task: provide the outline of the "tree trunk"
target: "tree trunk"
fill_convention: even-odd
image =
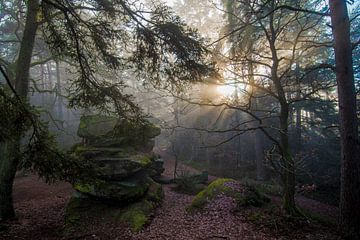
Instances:
[[[288,214],[295,215],[299,213],[296,207],[294,198],[295,192],[295,168],[294,161],[291,155],[289,143],[288,132],[289,106],[284,89],[282,85],[281,80],[278,75],[279,65],[279,59],[277,54],[276,41],[277,34],[274,25],[274,13],[269,14],[270,28],[270,35],[268,39],[272,57],[271,75],[272,81],[274,85],[279,99],[280,111],[279,122],[280,144],[279,149],[281,156],[281,162],[283,165],[283,172],[282,176],[283,184],[283,205],[285,210]],[[275,1],[271,1],[271,10],[275,9]]]
[[[12,189],[13,181],[17,169],[18,159],[17,157],[13,155],[13,148],[17,145],[12,142],[4,142],[0,143],[0,181],[1,179],[0,188],[0,220],[4,220],[9,219],[15,217],[15,213],[14,208],[12,202]]]
[[[262,130],[256,130],[255,132],[254,143],[255,141],[254,148],[255,147],[256,167],[256,178],[258,181],[262,181],[265,179],[264,162],[265,157],[264,152],[264,134],[260,131]]]
[[[17,62],[15,84],[15,88],[18,94],[25,99],[26,99],[28,93],[29,85],[29,76],[33,47],[34,47],[35,37],[38,25],[37,20],[37,16],[39,8],[39,4],[38,0],[29,0],[27,3],[27,14],[24,31],[23,37],[21,43],[18,61]]]
[[[332,27],[334,42],[336,69],[336,77],[338,89],[340,135],[341,153],[341,182],[340,205],[340,224],[342,232],[351,239],[360,239],[360,157],[359,142],[356,109],[356,96],[354,82],[354,77],[352,57],[352,47],[350,39],[350,24],[347,10],[346,1],[342,0],[329,0]]]
[[[37,15],[39,8],[39,4],[38,0],[29,0],[27,3],[27,14],[23,36],[20,48],[19,57],[17,63],[15,79],[15,88],[19,96],[25,101],[27,101],[27,97],[29,86],[29,74],[32,54],[37,27]],[[14,156],[14,153],[19,153],[20,149],[19,150],[20,137],[15,141],[9,141],[0,143],[2,151],[7,154],[2,154],[3,159],[1,160],[0,169],[0,219],[5,220],[15,216],[12,200],[12,188],[19,160],[18,156]]]
[[[288,104],[281,104],[280,121],[280,140],[283,162],[284,166],[283,173],[283,204],[284,208],[288,214],[294,215],[298,213],[295,203],[295,170],[294,161],[291,155],[290,150],[288,135],[288,124],[289,108]]]
[[[56,62],[56,73],[57,95],[57,102],[58,114],[58,118],[60,121],[64,120],[63,117],[63,105],[61,93],[61,78],[59,62],[57,60]]]

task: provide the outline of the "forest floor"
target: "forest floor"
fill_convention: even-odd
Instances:
[[[14,186],[14,202],[18,218],[4,223],[0,223],[0,239],[35,239],[117,239],[121,240],[132,239],[140,240],[151,239],[174,239],[179,240],[186,239],[227,239],[231,240],[250,239],[340,239],[337,234],[333,225],[311,220],[301,220],[284,217],[279,206],[280,201],[279,197],[272,197],[271,207],[261,208],[249,208],[241,210],[237,209],[233,200],[226,197],[217,198],[206,206],[204,211],[196,213],[188,213],[185,208],[191,204],[193,196],[175,192],[170,185],[164,185],[165,198],[162,204],[156,211],[150,224],[141,231],[137,233],[132,232],[128,227],[120,224],[103,221],[99,219],[88,222],[88,229],[86,234],[80,233],[64,237],[62,232],[66,205],[73,191],[69,183],[59,183],[48,185],[33,175],[17,177]],[[336,220],[337,208],[298,195],[297,202],[301,207],[323,218]],[[168,157],[165,161],[165,176],[172,176],[174,161]],[[189,172],[197,171],[189,167],[180,165],[180,170]],[[210,175],[210,181],[216,178]]]

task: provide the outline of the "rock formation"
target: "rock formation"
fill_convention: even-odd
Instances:
[[[160,176],[163,171],[163,161],[151,151],[154,145],[154,138],[160,134],[160,129],[149,122],[142,122],[142,124],[137,124],[124,120],[119,120],[113,117],[98,115],[90,115],[81,117],[78,131],[78,135],[83,138],[83,142],[75,146],[73,154],[81,158],[92,160],[96,166],[98,174],[91,183],[83,182],[78,182],[72,185],[76,191],[68,207],[66,217],[68,222],[72,222],[74,215],[79,215],[79,209],[85,210],[81,205],[90,207],[97,204],[106,204],[112,207],[118,213],[116,219],[129,223],[135,230],[139,230],[148,220],[148,216],[152,210],[158,205],[162,198],[162,186],[152,180],[152,177]]]

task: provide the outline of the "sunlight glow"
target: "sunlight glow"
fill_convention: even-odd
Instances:
[[[224,97],[231,98],[229,97],[233,97],[234,93],[235,93],[236,87],[232,85],[218,85],[216,89],[218,93]]]

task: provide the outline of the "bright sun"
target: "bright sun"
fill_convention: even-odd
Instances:
[[[232,96],[234,93],[236,88],[234,87],[236,86],[228,85],[218,85],[216,89],[217,89],[217,92],[221,95],[225,97],[232,97]]]

